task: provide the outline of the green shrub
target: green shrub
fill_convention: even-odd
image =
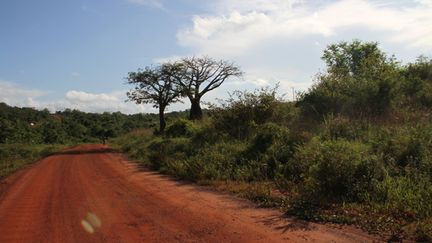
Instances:
[[[405,94],[408,98],[413,100],[416,103],[428,107],[432,107],[432,60],[421,56],[414,63],[410,63],[403,68],[401,73],[402,78],[401,92]]]
[[[380,157],[387,165],[391,175],[397,174],[398,175],[409,169],[421,169],[420,172],[425,172],[432,176],[432,169],[430,166],[430,162],[432,147],[432,126],[428,125],[420,125],[416,126],[409,126],[405,127],[401,126],[393,128],[384,128],[376,130],[370,140],[374,153],[380,156]]]
[[[166,136],[171,137],[189,137],[196,133],[197,129],[196,125],[191,121],[186,119],[178,119],[172,124],[167,127],[166,132]]]
[[[228,100],[222,102],[220,107],[213,107],[210,113],[213,125],[217,131],[225,133],[234,138],[240,139],[247,138],[255,130],[257,126],[269,122],[276,122],[280,118],[277,112],[281,110],[279,107],[283,106],[282,100],[276,97],[276,93],[277,87],[273,88],[268,87],[252,92],[247,92],[235,91]]]
[[[223,136],[212,124],[208,124],[201,125],[197,130],[193,137],[191,138],[193,143],[200,147],[202,147],[216,143],[221,140],[222,140],[227,136]]]
[[[373,42],[366,42],[354,41],[349,43],[345,42],[329,45],[324,52],[322,59],[327,63],[327,72],[318,76],[318,81],[309,91],[302,94],[298,104],[305,115],[313,117],[319,120],[323,119],[327,114],[341,114],[352,117],[374,117],[382,115],[392,108],[393,103],[399,94],[397,93],[398,73],[399,64],[391,57],[387,57],[387,55],[378,48],[378,44]]]
[[[243,158],[244,164],[255,167],[256,180],[267,178],[268,179],[272,179],[282,172],[282,165],[291,158],[294,150],[294,146],[293,141],[290,140],[289,131],[287,128],[273,123],[266,123],[256,128],[256,132],[247,148],[241,157]]]
[[[387,176],[382,182],[378,184],[376,196],[376,201],[380,203],[389,210],[395,212],[399,212],[400,215],[405,215],[411,218],[426,218],[432,216],[432,204],[430,203],[432,200],[432,183],[429,177],[418,175],[413,175],[411,176],[401,176],[393,177]]]
[[[205,148],[194,156],[186,160],[187,170],[189,174],[193,176],[195,180],[217,180],[236,179],[241,180],[248,175],[242,175],[241,168],[239,171],[239,155],[245,150],[245,144],[238,142],[221,142]]]
[[[360,137],[360,134],[363,127],[357,122],[346,117],[342,116],[335,116],[331,114],[324,119],[322,131],[322,137],[328,140],[341,139],[354,140]]]
[[[323,201],[361,201],[367,199],[369,193],[374,191],[376,186],[377,181],[381,180],[383,176],[383,169],[378,162],[376,157],[370,154],[369,147],[364,144],[357,142],[352,142],[341,140],[326,141],[322,142],[315,138],[309,143],[299,148],[293,160],[289,162],[294,165],[287,171],[292,172],[300,173],[300,178],[305,182],[305,193],[318,202]]]
[[[36,145],[14,144],[0,144],[0,178],[8,175],[41,158],[48,156],[59,150],[65,146],[57,145]]]
[[[268,148],[277,143],[283,143],[289,141],[289,130],[286,128],[273,123],[266,123],[256,128],[258,129],[252,141],[251,146],[248,151],[249,153],[258,154],[266,152]]]
[[[192,155],[194,147],[190,143],[190,139],[186,138],[179,138],[165,139],[160,137],[153,140],[148,146],[148,159],[152,168],[156,169],[160,169],[165,167],[169,161],[176,160],[180,160]]]

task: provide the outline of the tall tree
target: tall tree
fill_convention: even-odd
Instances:
[[[329,45],[324,51],[322,58],[327,65],[327,70],[317,76],[318,81],[308,92],[303,94],[299,102],[302,110],[317,118],[321,119],[330,114],[337,114],[346,115],[354,117],[364,117],[373,118],[384,114],[390,110],[397,94],[395,88],[398,81],[399,64],[393,56],[389,56],[379,49],[378,43],[374,42],[364,42],[357,40],[350,42],[342,42]]]
[[[170,104],[178,101],[181,96],[181,90],[174,81],[175,77],[179,77],[178,73],[180,73],[182,69],[179,65],[167,63],[156,67],[146,67],[143,71],[142,69],[135,72],[129,72],[127,79],[127,83],[136,86],[127,93],[128,99],[137,103],[138,104],[147,104],[151,103],[154,107],[159,109],[159,119],[160,125],[159,130],[162,134],[165,131],[166,123],[164,115],[165,110]]]
[[[189,117],[191,120],[202,119],[202,111],[200,103],[202,96],[208,92],[217,88],[228,78],[232,76],[237,77],[241,77],[242,72],[238,66],[231,62],[220,60],[216,60],[209,57],[191,57],[187,58],[183,58],[179,64],[183,67],[183,71],[180,77],[176,79],[179,85],[181,86],[184,93],[189,99],[191,103],[191,107]]]

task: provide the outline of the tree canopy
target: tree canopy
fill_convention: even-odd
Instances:
[[[202,96],[208,92],[220,87],[222,83],[230,77],[239,77],[243,74],[238,66],[231,62],[220,60],[216,60],[212,58],[204,56],[205,57],[191,57],[183,58],[179,64],[183,67],[183,71],[177,80],[177,83],[181,86],[184,93],[189,99],[191,103],[190,115],[190,119],[201,119],[202,115],[202,110],[200,104]]]
[[[128,99],[135,102],[138,104],[149,103],[153,104],[154,107],[159,109],[160,126],[159,127],[160,132],[163,132],[166,126],[164,115],[166,107],[172,103],[180,101],[182,91],[174,80],[178,80],[182,69],[180,65],[167,63],[156,67],[147,67],[143,70],[139,70],[136,72],[130,72],[127,79],[128,84],[136,85],[133,89],[127,93]]]
[[[379,49],[377,42],[363,42],[356,40],[352,42],[342,42],[330,45],[326,48],[322,57],[327,65],[327,71],[318,75],[318,81],[308,92],[303,94],[300,100],[300,104],[306,112],[315,114],[320,119],[331,113],[342,113],[346,115],[371,116],[384,113],[389,109],[396,93],[396,84],[399,77],[400,66],[393,56],[389,57]]]

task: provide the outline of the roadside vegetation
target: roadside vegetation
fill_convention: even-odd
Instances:
[[[156,114],[138,114],[128,115],[118,112],[110,113],[106,112],[101,114],[93,113],[87,113],[76,110],[67,109],[63,111],[59,111],[52,113],[46,109],[41,111],[31,108],[27,108],[11,107],[4,103],[0,103],[0,144],[12,144],[16,143],[25,144],[65,144],[88,143],[97,143],[112,137],[131,131],[138,128],[155,126],[157,119]],[[175,117],[178,113],[172,113],[169,117]]]
[[[0,180],[4,177],[43,157],[47,156],[68,146],[83,143],[100,143],[111,137],[128,132],[141,127],[154,127],[157,120],[157,116],[150,114],[143,114],[127,115],[119,113],[110,113],[96,114],[86,113],[75,110],[67,110],[55,113],[51,113],[47,110],[40,111],[30,108],[26,108],[10,107],[4,103],[0,103]],[[176,117],[179,113],[171,113],[168,118]]]
[[[264,206],[279,207],[290,215],[309,220],[353,224],[392,240],[408,239],[422,241],[432,241],[432,60],[421,56],[415,63],[403,64],[380,50],[377,43],[355,41],[343,42],[328,46],[322,57],[327,66],[326,70],[316,76],[315,84],[306,92],[298,94],[297,101],[287,101],[279,96],[277,87],[268,87],[253,91],[234,91],[228,100],[212,105],[203,118],[190,120],[186,115],[169,121],[164,133],[150,128],[138,129],[115,139],[112,144],[145,166],[174,176],[239,194]]]
[[[150,103],[159,109],[159,114],[143,114],[127,115],[119,113],[94,114],[71,110],[51,113],[47,110],[40,111],[30,108],[19,108],[0,103],[0,179],[36,160],[70,144],[108,142],[144,166],[174,176],[234,193],[268,207],[278,207],[289,215],[313,221],[353,224],[394,241],[405,239],[421,241],[432,241],[432,133],[432,60],[422,56],[412,63],[404,64],[380,50],[377,43],[354,41],[334,44],[327,47],[322,57],[327,66],[326,70],[317,74],[313,85],[308,91],[298,94],[295,101],[286,101],[276,87],[267,87],[253,91],[233,91],[228,99],[202,110],[200,99],[207,93],[221,86],[226,79],[243,76],[240,68],[233,63],[206,58],[185,58],[177,62],[167,63],[128,74],[127,83],[136,86],[127,93],[130,100],[139,104]],[[192,103],[189,111],[165,113],[165,108],[185,97]]]
[[[0,144],[0,180],[5,177],[26,166],[36,161],[41,158],[48,156],[64,148],[64,145],[53,145],[55,144],[48,145],[42,144],[38,145],[18,144]]]

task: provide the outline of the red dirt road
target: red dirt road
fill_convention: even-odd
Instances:
[[[288,219],[283,219],[282,214],[276,210],[258,209],[252,204],[225,194],[213,192],[204,188],[173,180],[155,173],[139,171],[134,164],[125,161],[121,154],[112,153],[109,149],[101,145],[86,145],[72,148],[59,154],[48,157],[0,182],[0,242],[225,242],[368,242],[374,239],[356,229],[344,227],[337,229],[333,227]]]

